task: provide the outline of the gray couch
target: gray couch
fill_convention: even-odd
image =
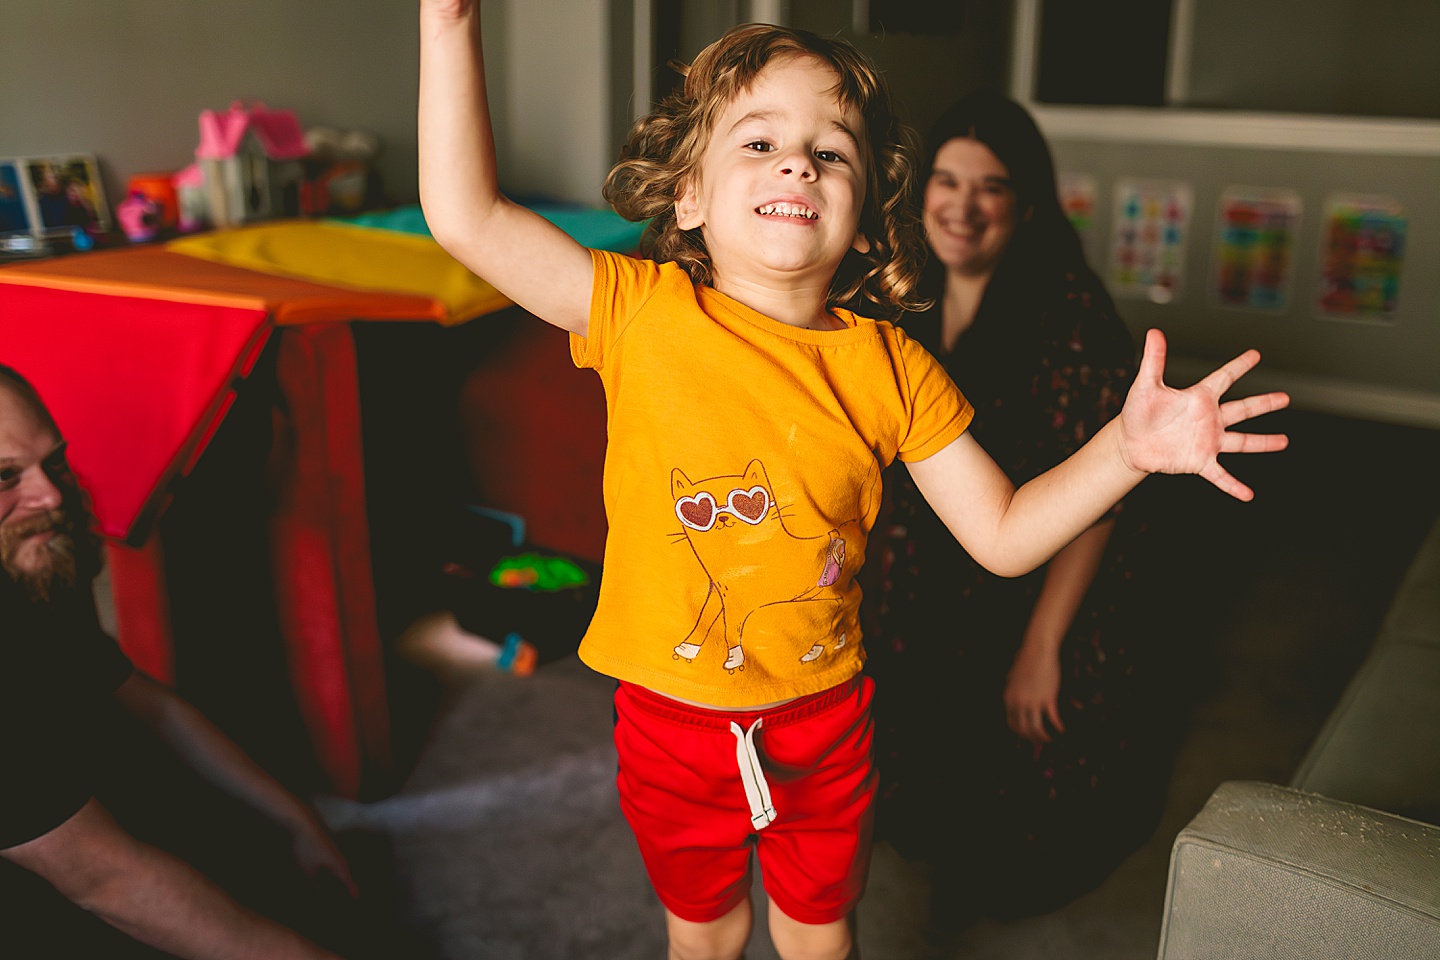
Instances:
[[[1440,524],[1436,523],[1410,566],[1370,651],[1287,786],[1240,781],[1223,783],[1174,843],[1159,954],[1160,960],[1231,960],[1235,958],[1433,960],[1440,958],[1440,802]]]

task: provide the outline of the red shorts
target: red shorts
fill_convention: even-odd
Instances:
[[[619,798],[659,898],[674,915],[693,923],[720,919],[749,895],[752,846],[756,849],[767,893],[780,910],[799,923],[822,924],[845,918],[863,895],[871,850],[874,794],[877,782],[872,759],[871,680],[861,676],[831,689],[769,710],[734,712],[693,707],[625,682],[615,694]]]

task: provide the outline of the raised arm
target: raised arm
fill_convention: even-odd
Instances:
[[[1289,399],[1284,393],[1270,393],[1222,403],[1219,398],[1260,359],[1257,351],[1247,351],[1183,392],[1164,385],[1165,340],[1158,330],[1148,332],[1140,368],[1120,416],[1110,421],[1071,457],[1017,490],[968,432],[928,459],[908,464],[912,477],[940,518],[977,561],[1000,576],[1017,576],[1032,570],[1081,533],[1150,473],[1197,473],[1238,499],[1251,500],[1253,493],[1217,463],[1219,453],[1251,453],[1283,450],[1288,441],[1284,435],[1249,434],[1228,430],[1239,422],[1288,406]]]
[[[333,955],[290,930],[244,908],[189,865],[128,835],[93,798],[64,823],[36,839],[0,851],[0,856],[44,878],[64,896],[130,936],[179,957],[200,960],[336,960]]]
[[[559,327],[583,335],[587,332],[593,270],[589,251],[544,218],[502,196],[498,185],[494,139],[486,94],[481,39],[479,0],[420,0],[419,182],[421,203],[432,235],[452,256],[531,313]]]

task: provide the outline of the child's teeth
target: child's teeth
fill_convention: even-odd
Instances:
[[[758,211],[763,215],[776,215],[809,219],[815,219],[818,215],[801,205],[785,203],[763,205]]]

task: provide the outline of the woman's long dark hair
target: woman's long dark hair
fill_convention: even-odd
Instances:
[[[1016,228],[991,278],[972,327],[966,334],[967,354],[977,359],[976,367],[988,367],[993,378],[1007,374],[996,366],[1010,360],[1020,363],[1032,356],[1038,336],[1040,311],[1030,305],[1063,285],[1082,290],[1101,311],[1116,316],[1114,305],[1098,276],[1087,263],[1081,240],[1064,211],[1057,190],[1055,168],[1049,146],[1029,113],[1021,105],[999,94],[983,90],[970,93],[949,107],[930,129],[922,174],[928,182],[938,150],[954,138],[972,139],[988,147],[1005,166],[1016,197]],[[938,298],[944,291],[944,269],[932,256],[927,266],[921,292]],[[1117,322],[1117,336],[1129,341],[1128,332]]]

